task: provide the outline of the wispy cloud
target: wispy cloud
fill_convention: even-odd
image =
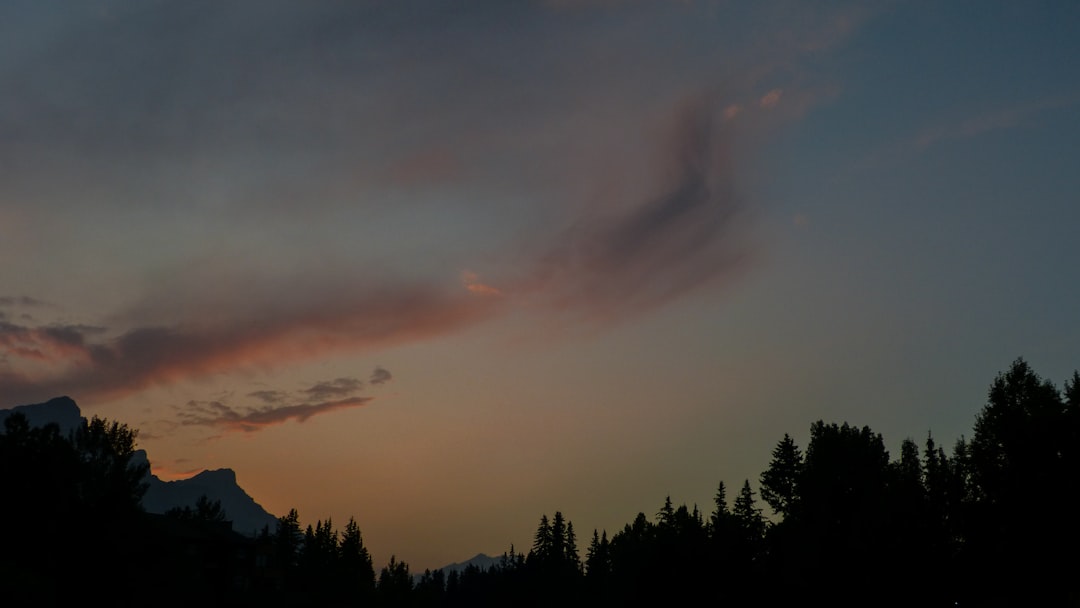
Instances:
[[[914,154],[918,154],[947,143],[979,137],[995,132],[1023,128],[1037,123],[1042,113],[1074,106],[1080,103],[1080,95],[1072,94],[1051,97],[1000,107],[970,112],[954,120],[948,121],[941,120],[916,132],[913,136],[909,136],[890,143],[864,156],[851,167],[855,171],[891,164]]]
[[[180,414],[181,424],[187,426],[205,426],[218,428],[227,431],[253,432],[292,420],[303,422],[313,416],[348,408],[360,407],[371,402],[375,397],[358,396],[336,400],[311,403],[306,402],[276,407],[271,407],[240,409],[231,407],[219,401],[201,402],[189,401],[187,410]]]
[[[356,270],[326,268],[299,274],[245,272],[214,261],[173,271],[169,281],[149,283],[141,300],[112,316],[105,327],[0,323],[0,400],[18,404],[65,393],[90,403],[163,385],[245,370],[266,370],[329,356],[365,352],[457,332],[520,306],[556,323],[608,324],[646,313],[739,270],[746,255],[734,226],[742,207],[737,197],[723,104],[711,98],[696,97],[673,109],[667,138],[655,150],[653,194],[638,200],[601,201],[566,208],[585,211],[568,228],[545,235],[543,225],[536,230],[544,244],[490,283],[468,270],[455,282],[430,278],[408,280],[357,276]],[[308,388],[311,407],[339,403],[342,392],[361,386],[346,378]],[[282,395],[258,390],[250,396],[268,406],[283,404]],[[385,382],[390,376],[377,371],[370,382]]]
[[[273,404],[280,403],[289,397],[287,392],[276,390],[259,390],[248,393],[248,396],[255,398],[267,404]]]
[[[7,307],[19,306],[22,307],[42,307],[47,305],[45,302],[28,296],[0,296],[0,306]]]
[[[708,98],[695,98],[675,111],[667,145],[662,148],[656,166],[660,169],[659,194],[631,205],[610,205],[623,211],[603,217],[584,218],[558,238],[554,246],[541,255],[531,277],[518,289],[536,299],[550,311],[590,321],[614,321],[652,310],[722,276],[741,264],[744,253],[731,231],[741,206],[736,196],[726,134],[714,116],[720,111]]]
[[[475,272],[467,271],[462,271],[462,282],[467,289],[471,292],[479,295],[496,296],[503,295],[501,291],[497,288],[483,283]]]
[[[1080,96],[1073,95],[1040,100],[1014,106],[970,115],[954,123],[939,125],[925,129],[916,135],[911,142],[911,146],[919,150],[925,149],[945,141],[971,138],[995,131],[1016,128],[1031,123],[1038,114],[1050,110],[1071,106],[1080,102]]]
[[[760,98],[759,104],[763,107],[770,108],[776,106],[780,101],[783,93],[783,89],[773,89]]]
[[[461,329],[492,316],[494,299],[478,297],[459,286],[372,284],[366,289],[331,283],[314,285],[310,291],[272,296],[278,289],[276,280],[246,287],[271,294],[254,302],[248,297],[201,301],[188,297],[184,319],[167,324],[144,324],[113,334],[101,328],[71,325],[29,326],[0,322],[0,400],[10,403],[28,402],[65,393],[89,402],[138,391],[148,387],[242,369],[270,368],[336,353],[355,353],[399,343],[415,341]],[[171,309],[156,302],[170,299],[162,292],[123,316],[136,319],[168,315]]]
[[[350,395],[363,388],[364,382],[355,378],[342,377],[331,380],[319,382],[302,392],[314,399],[323,400]]]
[[[249,433],[289,421],[303,422],[314,416],[343,409],[363,406],[373,401],[375,397],[356,395],[366,386],[362,380],[350,377],[341,377],[330,380],[320,381],[305,389],[293,392],[282,390],[263,390],[251,392],[247,395],[260,401],[264,405],[250,406],[231,405],[228,398],[200,401],[193,400],[177,410],[176,416],[181,426],[198,426],[215,428],[227,432],[237,431]],[[391,373],[382,367],[376,367],[371,374],[370,384],[377,386],[384,384],[392,378]]]

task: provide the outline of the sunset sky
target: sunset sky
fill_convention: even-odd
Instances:
[[[275,516],[297,507],[303,524],[356,517],[378,569],[394,554],[415,572],[511,547],[527,552],[540,516],[559,510],[574,523],[582,552],[594,528],[614,533],[641,511],[652,518],[666,498],[710,511],[717,484],[754,483],[785,432],[804,448],[812,421],[847,422],[880,431],[894,457],[905,436],[949,445],[970,431],[993,377],[1019,356],[1059,386],[1080,364],[1080,3],[1072,2],[345,1],[94,1],[61,3],[3,0],[0,11],[0,408],[70,395],[84,411],[133,425],[157,475],[172,480],[206,469],[232,467],[244,489]]]

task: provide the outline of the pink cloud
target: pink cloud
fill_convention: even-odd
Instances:
[[[269,368],[336,354],[367,351],[400,343],[422,340],[463,328],[491,317],[498,299],[478,298],[466,290],[451,290],[428,285],[371,285],[369,290],[353,286],[327,284],[311,291],[260,298],[258,291],[277,292],[276,282],[252,288],[248,299],[232,299],[230,303],[188,300],[187,318],[168,324],[145,324],[111,336],[77,327],[21,327],[6,322],[0,329],[0,401],[16,404],[68,393],[86,402],[133,393],[147,387],[246,368]],[[140,309],[129,313],[132,317],[146,317],[154,312]],[[26,358],[49,362],[47,366],[26,364]]]
[[[613,210],[601,215],[585,213],[567,229],[557,232],[515,268],[502,274],[497,287],[466,270],[457,285],[434,281],[360,280],[349,271],[324,270],[304,276],[265,276],[252,272],[220,271],[216,264],[200,264],[173,274],[168,282],[152,283],[143,299],[109,319],[110,330],[72,325],[22,326],[0,320],[0,402],[18,404],[66,393],[88,403],[173,383],[241,370],[275,369],[288,364],[412,343],[463,330],[503,313],[509,306],[524,306],[553,322],[612,323],[647,313],[704,286],[716,284],[743,267],[746,254],[735,226],[740,213],[722,108],[701,97],[674,109],[667,140],[657,149],[654,190],[636,201],[598,201],[595,208]],[[278,416],[302,420],[309,410],[272,408],[257,416],[232,416],[254,426]],[[278,406],[283,395],[263,390],[258,398],[267,406]],[[358,401],[320,399],[320,409],[362,404]]]

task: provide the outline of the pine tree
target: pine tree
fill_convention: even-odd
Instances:
[[[783,438],[773,450],[769,468],[760,475],[761,498],[772,507],[774,513],[790,517],[796,512],[799,496],[799,480],[802,473],[803,463],[803,455],[789,435],[785,434]]]
[[[760,509],[756,505],[756,501],[748,479],[746,479],[732,509],[732,515],[743,533],[744,539],[756,546],[764,536],[765,528],[765,522]]]
[[[530,562],[543,563],[548,561],[551,556],[553,543],[552,527],[545,513],[543,514],[534,537],[534,542],[528,558]]]
[[[338,547],[339,555],[338,563],[342,573],[342,584],[345,589],[344,594],[347,598],[352,598],[359,602],[372,596],[375,588],[375,576],[372,559],[367,549],[364,545],[360,529],[354,518],[351,517],[345,527]]]
[[[392,606],[403,606],[407,605],[413,586],[407,562],[397,561],[396,556],[392,555],[387,566],[383,567],[379,575],[377,591],[383,605]]]
[[[565,552],[566,560],[570,567],[576,572],[581,573],[582,566],[576,543],[576,536],[573,527],[573,523],[568,520],[566,528],[566,539]]]
[[[730,517],[730,513],[726,497],[726,489],[724,481],[720,480],[714,500],[715,508],[710,517],[710,534],[716,536],[726,525]]]
[[[611,561],[609,547],[609,542],[606,535],[606,530],[600,535],[595,528],[586,556],[586,573],[589,578],[606,578],[611,573]]]
[[[567,547],[566,538],[566,522],[561,512],[556,511],[551,526],[551,547],[549,552],[549,556],[552,562],[560,565],[566,561],[566,551]]]

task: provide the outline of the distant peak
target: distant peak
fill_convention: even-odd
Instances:
[[[42,426],[52,423],[57,424],[63,432],[73,431],[85,422],[80,409],[73,399],[65,395],[52,398],[45,402],[32,404],[20,405],[10,409],[0,409],[0,421],[14,413],[20,413],[25,416],[31,426]]]
[[[209,470],[205,470],[193,477],[205,480],[212,480],[222,482],[227,482],[236,483],[236,472],[229,468],[220,468],[222,469]]]

